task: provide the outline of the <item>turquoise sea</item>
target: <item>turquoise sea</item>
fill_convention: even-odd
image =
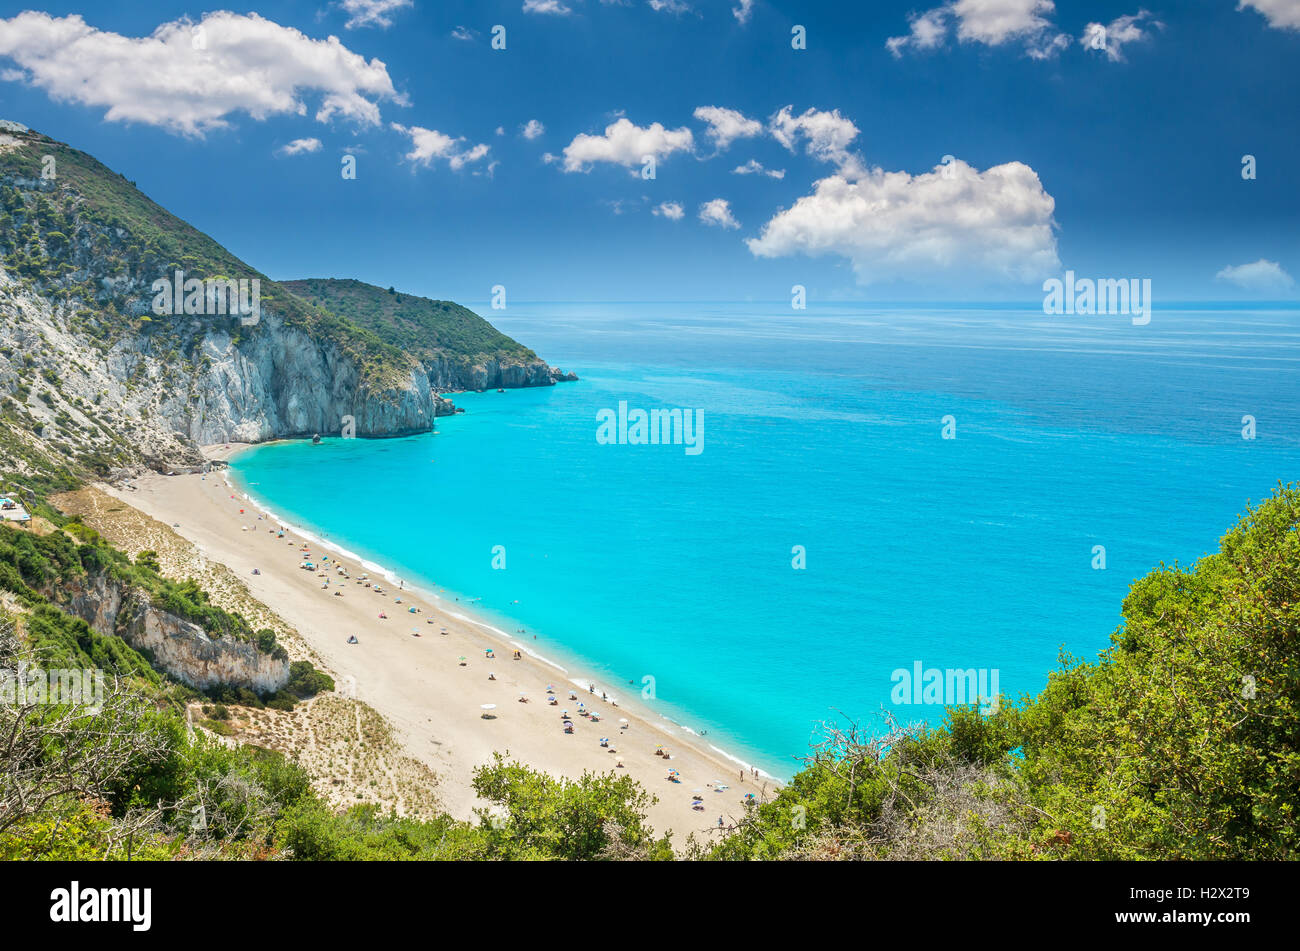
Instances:
[[[583,379],[551,388],[456,395],[466,414],[438,420],[438,433],[391,440],[330,439],[265,445],[236,458],[233,478],[274,512],[424,588],[440,587],[508,633],[523,627],[537,652],[631,694],[652,683],[654,709],[780,777],[791,774],[826,720],[876,727],[883,709],[905,721],[941,719],[941,706],[892,703],[894,670],[924,668],[996,671],[1003,695],[1039,691],[1062,649],[1089,658],[1108,645],[1128,584],[1160,562],[1188,562],[1211,550],[1247,504],[1300,475],[1300,311],[1195,305],[1157,313],[1146,327],[1115,317],[1047,317],[1035,308],[828,304],[793,313],[788,304],[533,304],[483,312],[499,328]],[[598,444],[597,414],[622,402],[633,408],[700,410],[705,422],[703,452],[689,456],[681,446]],[[1255,417],[1256,439],[1243,439],[1243,416]],[[804,546],[807,567],[793,568],[794,546]],[[956,439],[941,438],[946,415],[954,418]],[[1105,570],[1093,568],[1098,545],[1105,548]]]

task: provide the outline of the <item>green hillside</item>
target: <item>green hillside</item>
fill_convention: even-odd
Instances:
[[[327,338],[356,360],[363,373],[378,383],[398,369],[404,376],[410,360],[402,351],[347,320],[301,300],[207,236],[153,202],[131,182],[87,154],[34,131],[6,134],[18,144],[0,149],[0,251],[7,269],[56,302],[79,301],[87,306],[80,329],[105,342],[136,331],[153,336],[178,336],[188,321],[147,317],[134,321],[122,319],[153,281],[182,268],[187,277],[261,279],[262,311],[272,310],[290,326],[305,330],[316,339]],[[48,191],[14,185],[41,180],[47,156],[55,159]],[[134,290],[108,291],[101,282],[125,280],[136,282]]]
[[[469,358],[486,356],[528,363],[539,359],[535,353],[497,330],[471,310],[453,302],[434,300],[385,289],[353,279],[306,279],[282,282],[291,292],[319,307],[324,308],[372,332],[385,342],[421,359],[434,358],[440,353]]]
[[[6,268],[55,301],[85,302],[84,328],[103,341],[135,331],[164,336],[190,322],[148,316],[131,321],[120,318],[139,303],[152,280],[183,269],[187,277],[261,279],[262,311],[273,311],[289,326],[305,330],[315,339],[327,339],[355,359],[365,378],[377,384],[407,377],[412,361],[440,354],[471,361],[487,355],[520,362],[537,362],[537,354],[498,331],[479,316],[457,304],[394,293],[354,280],[273,281],[229,252],[222,245],[153,202],[131,182],[87,154],[34,131],[4,133],[9,142],[0,147],[0,252]],[[104,280],[121,282],[126,277],[136,286],[118,293],[105,290]],[[41,182],[47,156],[54,159],[55,178]]]

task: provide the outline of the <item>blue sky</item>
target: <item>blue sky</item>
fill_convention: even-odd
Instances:
[[[1151,278],[1156,299],[1295,299],[1300,266],[1300,0],[1180,0],[1176,3],[979,0],[793,4],[755,0],[585,0],[272,2],[222,8],[98,0],[94,3],[0,4],[0,113],[89,152],[272,277],[348,276],[429,296],[479,303],[500,283],[511,300],[783,300],[801,283],[812,300],[1042,300],[1041,280],[1071,268],[1084,277]],[[356,179],[340,176],[345,149],[356,155]],[[1256,156],[1257,179],[1242,179],[1242,155]],[[656,155],[654,179],[643,178],[641,155]],[[505,50],[491,49],[493,26],[505,27]],[[806,49],[791,48],[794,27],[806,28]]]

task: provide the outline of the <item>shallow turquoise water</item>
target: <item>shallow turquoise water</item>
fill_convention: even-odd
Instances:
[[[458,395],[466,414],[439,420],[439,434],[391,440],[328,440],[267,445],[238,457],[234,477],[276,512],[418,583],[453,591],[508,631],[525,627],[542,653],[636,692],[652,676],[657,709],[778,775],[790,774],[825,720],[875,725],[883,708],[905,721],[940,718],[941,707],[892,703],[893,671],[915,666],[996,671],[1004,695],[1040,690],[1061,649],[1089,657],[1107,645],[1129,582],[1157,564],[1205,554],[1246,505],[1300,472],[1300,389],[1295,385],[1297,312],[1202,309],[1161,314],[1143,328],[1107,318],[1050,319],[1030,311],[869,309],[845,305],[793,316],[776,305],[539,305],[488,316],[504,330],[583,378],[554,388]],[[596,416],[624,401],[633,407],[699,409],[705,420],[703,453],[689,456],[682,446],[598,445]],[[1242,440],[1241,417],[1256,417],[1258,438]],[[942,417],[955,418],[957,439],[941,439]],[[806,569],[792,568],[793,546],[806,549]],[[1106,570],[1093,569],[1095,544],[1106,549]]]

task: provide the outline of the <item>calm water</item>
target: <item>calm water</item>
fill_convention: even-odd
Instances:
[[[777,775],[789,775],[825,720],[874,724],[883,707],[905,720],[939,720],[939,707],[891,704],[892,671],[923,667],[997,670],[1003,694],[1039,691],[1061,648],[1090,657],[1108,644],[1128,583],[1162,561],[1191,560],[1209,551],[1247,503],[1300,474],[1300,391],[1296,378],[1300,312],[1202,309],[1157,314],[1145,328],[1121,318],[1048,318],[1035,311],[826,307],[793,315],[779,305],[659,304],[513,306],[507,314],[487,313],[500,328],[584,379],[554,388],[456,396],[466,415],[439,420],[439,434],[392,440],[333,440],[264,446],[238,458],[234,476],[273,510],[418,584],[442,586],[510,632],[524,626],[541,653],[635,693],[652,676],[658,710]],[[600,445],[596,414],[625,400],[633,407],[702,410],[705,450],[692,457],[680,446]],[[1257,418],[1258,438],[1242,439],[1242,416]],[[955,417],[956,439],[940,438],[944,416]],[[1105,546],[1106,570],[1093,569],[1095,545]],[[806,569],[792,567],[794,546],[806,549]],[[493,568],[495,546],[504,547],[505,570]]]

